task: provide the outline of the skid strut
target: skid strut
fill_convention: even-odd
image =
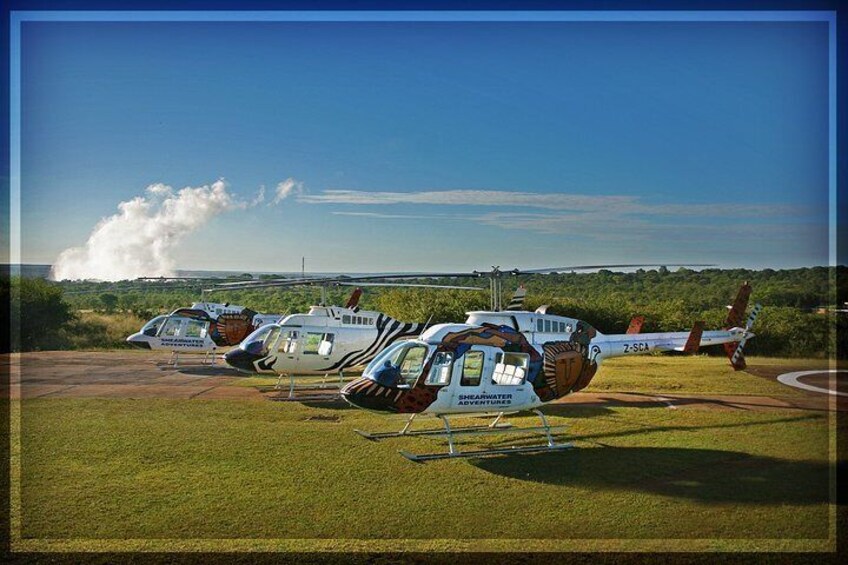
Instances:
[[[172,365],[173,365],[174,368],[178,368],[179,356],[179,352],[175,350],[173,350],[170,358],[167,364]]]
[[[375,441],[387,438],[409,436],[439,436],[446,435],[445,429],[437,429],[417,430],[411,431],[409,430],[416,414],[412,414],[403,427],[399,432],[369,432],[357,429],[353,430],[358,434],[367,439]],[[499,421],[503,414],[502,412],[497,414],[496,418],[489,424],[456,428],[452,428],[449,432],[455,435],[473,433],[493,433],[498,431],[507,430],[513,426],[508,423],[500,423]]]
[[[292,401],[317,400],[334,401],[341,398],[340,391],[344,383],[344,376],[343,371],[338,371],[338,385],[333,385],[326,383],[329,373],[325,373],[320,384],[316,385],[309,384],[303,385],[296,384],[293,372],[288,374],[289,383],[287,396],[283,396],[283,381],[286,375],[280,374],[276,383],[272,389],[281,392],[277,396],[269,397],[271,400],[282,401]],[[308,390],[313,391],[318,390],[322,390],[331,389],[327,392],[323,392],[318,394],[296,394],[296,390]]]
[[[445,430],[408,431],[408,426],[411,422],[412,418],[407,422],[407,426],[400,432],[392,434],[367,434],[357,430],[360,435],[375,440],[387,437],[394,437],[412,435],[427,435],[446,436],[448,444],[448,451],[439,453],[415,454],[404,451],[399,451],[403,456],[415,462],[422,462],[432,460],[456,458],[472,458],[521,453],[533,453],[557,451],[572,448],[571,443],[556,443],[551,432],[563,429],[567,426],[551,426],[543,413],[538,410],[534,410],[541,420],[541,426],[529,427],[511,427],[499,423],[501,413],[489,426],[476,426],[461,428],[451,428],[447,415],[439,415]],[[518,446],[468,451],[459,451],[454,442],[454,436],[464,434],[520,433],[523,432],[539,432],[544,434],[545,443],[540,445],[526,446]]]
[[[216,353],[214,349],[211,351],[207,351],[204,356],[202,363],[203,364],[205,364],[208,360],[212,359],[211,360],[210,366],[214,367],[215,366],[216,358]]]

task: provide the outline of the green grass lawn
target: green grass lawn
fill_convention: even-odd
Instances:
[[[644,539],[713,540],[701,547],[742,548],[767,540],[827,539],[829,534],[828,423],[827,413],[789,410],[745,411],[650,408],[547,407],[552,424],[567,424],[575,449],[562,452],[472,460],[452,460],[415,464],[398,455],[398,449],[421,453],[444,449],[441,439],[397,438],[371,443],[353,432],[354,427],[380,432],[399,428],[403,421],[337,405],[212,400],[42,399],[21,401],[20,532],[22,541],[52,539],[301,540],[305,538],[324,540],[322,548],[344,549],[355,540],[422,540],[415,548],[445,549],[514,547],[480,540],[531,539],[536,549],[557,548],[556,540],[607,540],[602,547],[621,548]],[[713,359],[645,358],[606,364],[592,386],[609,380],[609,390],[630,390],[643,385],[649,391],[761,393],[769,389],[792,395],[792,389],[746,374],[715,374]],[[459,448],[521,444],[522,438],[466,436]],[[536,425],[535,417],[512,417],[513,424]],[[682,549],[700,547],[683,541]],[[82,547],[97,547],[98,542],[88,541]],[[161,547],[182,547],[176,541]]]
[[[649,355],[617,358],[604,361],[586,391],[591,392],[615,391],[616,392],[718,394],[734,395],[739,394],[789,396],[803,393],[797,389],[780,384],[774,379],[760,378],[742,371],[734,371],[726,357],[700,355],[695,357],[683,355]],[[786,359],[759,357],[747,357],[748,370],[753,372],[774,367],[787,367],[786,371],[828,369],[828,359]]]

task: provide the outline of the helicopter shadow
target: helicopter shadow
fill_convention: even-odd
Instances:
[[[829,499],[828,466],[826,462],[812,461],[795,461],[726,450],[670,447],[616,447],[604,446],[538,454],[527,457],[504,457],[475,460],[472,464],[486,472],[523,481],[603,490],[637,491],[710,504],[779,505],[785,504],[800,505],[827,503]],[[845,504],[844,498],[838,503]]]
[[[670,406],[677,408],[683,408],[689,406],[723,409],[737,411],[767,409],[772,407],[761,403],[747,402],[742,398],[736,397],[729,399],[723,399],[719,397],[683,396],[678,396],[671,394],[649,394],[637,392],[626,392],[627,398],[605,397],[601,395],[602,407],[609,407],[609,412],[613,412],[612,408],[666,408]],[[590,407],[596,407],[595,404],[584,404],[577,402],[571,403],[555,403],[547,404],[544,408],[544,412],[549,415],[567,417],[575,413],[575,410]],[[796,404],[788,407],[797,410],[808,412],[828,412],[826,403],[821,406]]]
[[[344,411],[357,409],[340,398],[333,398],[330,399],[294,400],[290,402],[297,402],[306,407],[317,409],[340,410]]]
[[[578,442],[582,441],[606,447],[610,447],[598,440],[613,438],[620,438],[666,432],[701,432],[712,429],[724,429],[779,424],[812,420],[818,420],[823,417],[814,413],[796,416],[782,417],[764,421],[727,423],[696,426],[678,425],[650,426],[630,422],[636,426],[628,429],[575,435],[567,431],[553,433],[561,441]],[[508,445],[521,445],[538,441],[532,437],[526,437],[516,441],[509,438],[502,438],[492,443],[497,446]],[[572,413],[568,414],[575,418],[579,418],[583,415]],[[558,415],[546,410],[546,415]]]
[[[213,376],[228,377],[244,377],[246,376],[229,367],[221,366],[199,365],[188,365],[175,367],[163,364],[158,367],[161,370],[183,375],[190,376],[209,377]]]

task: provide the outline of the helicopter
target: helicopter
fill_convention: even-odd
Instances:
[[[420,283],[390,282],[413,279],[452,278],[489,278],[491,295],[500,298],[501,278],[505,275],[546,273],[552,271],[594,269],[604,267],[640,267],[649,265],[589,265],[525,271],[502,272],[495,266],[491,272],[479,271],[460,273],[402,273],[371,275],[345,275],[221,283],[203,291],[305,286],[321,286],[321,302],[306,313],[290,315],[273,324],[267,324],[252,333],[237,347],[224,354],[225,361],[234,368],[247,373],[278,374],[274,389],[280,390],[284,378],[289,377],[289,397],[275,397],[279,400],[306,400],[294,395],[296,375],[323,375],[322,389],[329,374],[338,374],[338,389],[344,385],[344,371],[363,368],[386,347],[398,341],[418,336],[430,323],[404,323],[380,312],[359,310],[358,303],[362,287],[373,286],[454,289],[485,291],[483,287]],[[327,288],[332,286],[357,286],[345,307],[327,306]],[[526,290],[520,285],[511,299],[508,309],[521,309]],[[499,298],[492,309],[501,309]],[[323,395],[309,399],[330,399]]]
[[[746,281],[740,288],[721,330],[704,331],[704,322],[696,322],[689,332],[639,333],[643,319],[633,318],[627,333],[604,335],[582,320],[548,313],[546,305],[534,311],[470,311],[464,324],[435,324],[416,339],[393,344],[373,359],[359,378],[341,388],[341,397],[353,406],[377,412],[410,415],[400,432],[373,433],[356,430],[363,437],[372,440],[394,437],[426,435],[447,437],[448,452],[423,454],[401,453],[410,460],[419,462],[437,459],[554,451],[570,448],[571,444],[554,442],[552,432],[563,426],[551,426],[539,408],[547,403],[585,388],[590,383],[602,361],[614,357],[668,351],[695,353],[703,346],[722,344],[734,370],[745,369],[744,346],[753,335],[751,329],[761,309],[757,303],[744,321],[752,287]],[[538,432],[544,435],[545,443],[529,446],[463,451],[456,449],[453,437],[459,434],[487,434],[508,432]],[[530,410],[540,418],[541,426],[516,428],[500,422],[503,414]],[[449,418],[459,415],[495,416],[489,425],[451,428]],[[414,419],[420,415],[439,417],[445,429],[409,431]]]
[[[127,342],[137,348],[157,350],[172,350],[172,356],[169,362],[177,366],[180,352],[205,353],[207,357],[211,355],[213,366],[215,362],[215,355],[218,348],[236,345],[257,328],[281,319],[281,314],[266,314],[258,313],[246,307],[227,303],[212,303],[204,301],[193,303],[189,308],[179,308],[166,315],[159,315],[146,322],[140,330],[126,338]]]
[[[381,312],[361,309],[358,304],[363,290],[357,286],[344,306],[326,306],[326,286],[354,284],[337,280],[330,281],[321,279],[322,299],[320,304],[312,306],[308,312],[284,316],[274,323],[265,324],[245,338],[238,346],[225,354],[224,359],[229,365],[244,373],[277,374],[278,379],[274,389],[280,389],[284,378],[288,377],[289,383],[288,397],[277,397],[281,400],[307,400],[304,396],[295,397],[296,375],[324,375],[323,389],[330,374],[338,374],[338,389],[343,385],[346,370],[362,368],[387,346],[400,340],[417,336],[427,327],[426,323],[399,321]],[[483,290],[476,287],[441,285],[377,283],[381,286],[394,286]],[[325,399],[323,395],[310,399]],[[307,385],[303,388],[315,388]]]

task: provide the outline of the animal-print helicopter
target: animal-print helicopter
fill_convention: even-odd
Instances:
[[[139,331],[127,337],[126,341],[135,347],[156,350],[168,350],[172,352],[171,361],[176,365],[181,352],[210,354],[214,365],[215,353],[219,348],[226,348],[236,345],[259,327],[277,321],[282,315],[259,313],[243,306],[226,303],[213,303],[204,301],[193,303],[190,307],[177,309],[169,314],[157,316],[146,322]]]
[[[357,432],[369,439],[415,435],[444,435],[448,442],[448,452],[417,455],[401,452],[409,459],[419,462],[434,459],[561,450],[571,446],[567,443],[556,443],[551,433],[554,429],[539,409],[542,405],[582,389],[590,383],[602,361],[608,358],[666,351],[696,352],[703,346],[722,344],[735,370],[746,367],[743,352],[746,341],[754,335],[750,330],[762,306],[756,305],[745,319],[751,287],[747,282],[741,286],[722,330],[704,331],[704,322],[696,322],[690,332],[638,333],[642,319],[634,318],[627,333],[604,335],[584,321],[547,313],[546,306],[530,313],[514,300],[513,309],[469,312],[464,324],[437,324],[415,339],[394,344],[386,349],[367,366],[361,377],[343,387],[341,395],[351,405],[378,412],[410,414],[402,431],[387,433]],[[546,442],[540,445],[459,452],[454,443],[454,435],[468,433],[503,433],[515,431],[543,432]],[[503,414],[529,410],[536,412],[542,425],[534,428],[513,428],[499,423]],[[451,429],[450,416],[494,414],[495,420],[489,425]],[[409,431],[413,420],[418,415],[436,416],[442,420],[444,430]],[[500,272],[494,272],[492,287],[499,293]]]

